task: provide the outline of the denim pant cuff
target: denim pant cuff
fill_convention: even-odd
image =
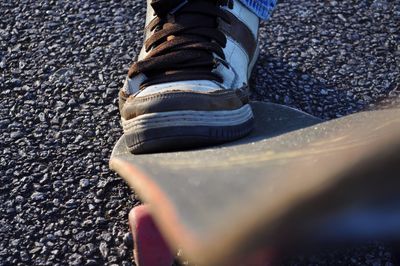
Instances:
[[[272,12],[275,7],[277,0],[241,0],[245,5],[259,17],[262,19],[266,20],[270,17]]]

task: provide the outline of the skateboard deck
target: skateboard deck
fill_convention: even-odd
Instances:
[[[299,239],[319,229],[323,233],[327,224],[332,228],[340,228],[355,217],[354,210],[370,210],[369,206],[377,206],[383,202],[394,202],[393,198],[400,194],[400,109],[365,112],[326,122],[294,109],[274,104],[254,102],[252,106],[255,117],[255,129],[248,137],[228,144],[198,150],[142,155],[131,155],[126,148],[122,137],[115,146],[110,161],[110,167],[121,175],[149,207],[156,224],[171,248],[182,248],[185,255],[189,260],[202,265],[222,265],[261,245],[278,245]]]

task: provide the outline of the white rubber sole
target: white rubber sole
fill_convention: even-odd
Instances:
[[[129,120],[122,119],[122,125],[125,132],[130,132],[138,130],[159,128],[172,127],[192,127],[199,126],[222,127],[240,125],[253,118],[253,113],[249,104],[247,104],[242,107],[234,110],[218,111],[196,111],[188,110],[145,114]]]

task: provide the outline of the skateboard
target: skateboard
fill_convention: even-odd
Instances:
[[[120,174],[146,204],[130,214],[136,246],[135,257],[140,265],[169,265],[173,259],[166,251],[182,250],[185,258],[199,265],[227,265],[244,258],[250,258],[247,254],[255,254],[263,247],[284,246],[289,243],[300,243],[304,241],[323,241],[336,238],[371,237],[400,237],[400,126],[400,109],[364,112],[325,122],[303,112],[287,107],[270,103],[252,102],[255,119],[255,128],[249,136],[240,140],[222,145],[195,150],[153,154],[133,155],[125,148],[123,136],[115,146],[110,159],[110,167]]]

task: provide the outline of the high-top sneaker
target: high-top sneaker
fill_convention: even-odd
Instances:
[[[249,77],[258,55],[258,47],[257,43],[259,18],[240,2],[236,0],[148,0],[144,44],[137,61],[131,67],[124,86],[120,92],[120,110],[126,143],[132,153],[144,153],[186,149],[234,140],[244,136],[253,129],[253,115],[249,102]]]

